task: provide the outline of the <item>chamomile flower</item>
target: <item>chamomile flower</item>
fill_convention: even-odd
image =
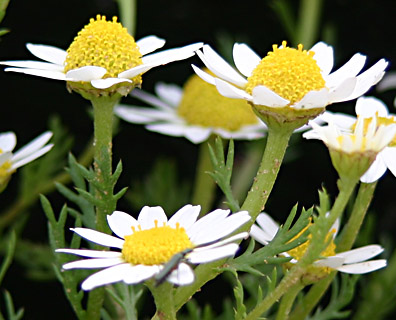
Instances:
[[[366,57],[358,53],[353,56],[346,64],[334,72],[330,73],[333,67],[333,48],[323,42],[319,42],[308,51],[303,49],[302,44],[296,49],[288,47],[285,40],[281,46],[273,45],[273,50],[262,59],[250,48],[246,44],[236,43],[233,49],[233,58],[238,71],[233,68],[224,60],[208,45],[204,45],[202,50],[196,52],[206,66],[215,76],[209,74],[194,66],[195,72],[203,79],[209,83],[216,86],[218,91],[225,97],[248,100],[264,118],[269,115],[277,118],[278,122],[296,121],[303,116],[309,119],[315,117],[323,111],[326,106],[333,103],[351,100],[361,96],[381,79],[388,64],[384,59],[379,60],[375,65],[359,75],[365,63]]]
[[[339,225],[338,220],[332,227],[329,234],[331,240],[327,248],[321,254],[322,258],[318,259],[308,271],[314,276],[320,278],[331,272],[331,270],[337,270],[341,272],[353,274],[362,274],[374,271],[379,269],[385,267],[387,263],[385,259],[367,261],[383,252],[384,249],[378,245],[370,245],[340,253],[335,252],[336,247],[333,241],[338,233]],[[261,213],[256,220],[259,225],[253,224],[249,235],[254,239],[264,245],[268,244],[275,236],[280,226],[266,213]],[[310,241],[308,235],[308,240],[301,245],[287,252],[282,253],[283,256],[292,257],[291,264],[295,264],[305,253]]]
[[[373,97],[362,97],[357,100],[355,109],[357,117],[365,119],[365,126],[372,122],[371,117],[376,119],[377,126],[384,125],[396,124],[396,115],[390,114],[389,113],[385,104],[380,100]],[[384,175],[388,168],[395,177],[396,175],[396,136],[393,136],[393,138],[389,144],[383,148],[383,150],[378,153],[375,160],[369,168],[360,179],[363,183],[371,183],[376,181]],[[356,117],[350,115],[339,113],[332,113],[327,111],[322,116],[321,114],[320,119],[326,122],[333,122],[342,130],[346,132],[351,132],[357,121]]]
[[[186,83],[182,89],[176,85],[158,83],[155,88],[156,97],[141,90],[133,90],[130,95],[149,104],[155,108],[134,107],[126,105],[118,105],[115,109],[115,114],[124,120],[133,123],[146,124],[148,130],[172,136],[184,137],[194,143],[200,143],[208,139],[211,134],[216,134],[226,139],[244,139],[251,140],[263,137],[266,131],[266,127],[253,112],[250,105],[246,101],[231,99],[221,96],[213,86],[207,83],[194,74]]]
[[[311,123],[313,129],[303,134],[303,137],[310,139],[318,139],[323,141],[329,149],[333,164],[340,175],[357,176],[361,179],[368,169],[372,170],[366,178],[362,178],[365,182],[380,177],[384,172],[383,168],[386,165],[381,162],[383,158],[374,163],[379,153],[383,152],[386,147],[391,146],[396,134],[396,123],[393,117],[388,118],[379,116],[376,112],[372,113],[370,110],[372,105],[374,111],[376,103],[369,103],[374,100],[359,99],[357,105],[357,109],[360,114],[355,122],[350,122],[351,118],[339,115],[334,117],[329,113],[325,116],[320,118],[329,120],[327,126],[320,126],[315,123]],[[343,126],[347,123],[351,124],[349,128]],[[392,155],[394,151],[388,152]],[[372,169],[370,167],[374,165]]]
[[[49,151],[53,146],[53,144],[46,144],[52,136],[52,132],[45,132],[23,147],[14,153],[13,152],[17,141],[15,133],[11,132],[0,133],[0,191],[4,188],[12,174],[20,167],[40,157]]]
[[[5,70],[38,76],[56,80],[66,81],[69,89],[84,93],[99,94],[111,94],[115,92],[125,95],[135,87],[140,86],[142,81],[141,75],[152,68],[174,61],[185,59],[194,55],[194,51],[201,47],[200,43],[180,48],[172,49],[153,54],[149,54],[165,45],[165,40],[154,36],[148,36],[136,41],[118,21],[116,16],[111,21],[107,21],[105,16],[97,15],[96,20],[91,18],[89,23],[77,35],[67,51],[52,46],[44,45],[27,44],[27,48],[31,53],[46,62],[32,61],[5,61],[0,63],[12,67]]]
[[[183,259],[165,279],[171,283],[178,285],[188,285],[194,281],[194,273],[189,264],[201,264],[232,256],[236,253],[239,245],[231,242],[247,237],[247,232],[228,237],[231,233],[251,219],[247,211],[242,211],[229,215],[229,210],[223,210],[219,209],[209,213],[197,221],[200,210],[200,206],[185,205],[168,220],[161,207],[144,207],[140,212],[137,220],[125,212],[116,211],[107,217],[109,226],[114,233],[116,237],[93,230],[84,228],[74,228],[73,231],[85,239],[104,246],[120,249],[122,251],[104,251],[81,249],[59,249],[55,252],[67,253],[89,258],[68,263],[63,265],[63,269],[91,269],[106,268],[90,276],[82,283],[82,290],[90,290],[96,287],[122,281],[127,284],[135,284],[149,279],[159,274],[174,255],[183,252],[187,252]]]

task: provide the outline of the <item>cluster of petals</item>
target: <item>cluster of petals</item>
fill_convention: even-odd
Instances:
[[[384,59],[380,60],[370,68],[359,74],[363,68],[367,57],[357,52],[346,64],[331,73],[334,63],[333,48],[323,42],[318,42],[309,50],[315,53],[313,57],[317,63],[321,71],[322,76],[325,81],[325,87],[322,89],[308,92],[302,99],[289,107],[297,109],[322,108],[330,104],[354,99],[364,94],[374,85],[380,81],[388,64]],[[233,49],[233,57],[235,65],[238,71],[231,66],[208,45],[204,45],[202,49],[196,52],[205,65],[215,76],[209,74],[194,66],[193,68],[197,74],[204,80],[216,86],[220,94],[229,98],[244,99],[251,102],[256,105],[263,105],[269,107],[279,108],[287,106],[291,101],[279,95],[264,85],[259,85],[254,88],[251,95],[245,89],[248,82],[247,78],[251,76],[254,69],[257,67],[261,60],[260,56],[245,44],[239,43],[235,43]]]
[[[378,126],[377,117],[393,119],[396,115],[389,114],[387,109],[384,103],[378,99],[373,97],[362,97],[357,100],[355,108],[357,118],[353,116],[341,113],[332,113],[327,111],[319,117],[323,121],[328,123],[328,126],[321,127],[314,123],[311,123],[313,130],[305,133],[303,136],[308,139],[321,139],[330,147],[342,150],[346,152],[360,152],[364,144],[365,150],[370,149],[378,153],[375,160],[360,180],[366,183],[371,183],[377,181],[389,169],[396,177],[396,147],[389,143],[395,138],[396,132],[396,124],[384,125]],[[365,134],[364,119],[371,119]],[[340,136],[344,136],[344,139],[336,139]],[[351,136],[357,136],[353,140]],[[354,130],[351,129],[356,125]]]
[[[313,265],[320,267],[326,267],[337,270],[341,272],[352,274],[362,274],[374,271],[379,269],[385,267],[387,263],[385,259],[367,261],[383,252],[384,249],[378,245],[368,245],[366,246],[336,254],[332,256],[322,258],[315,261]],[[275,236],[279,229],[279,225],[266,213],[260,213],[256,220],[257,224],[252,225],[250,236],[260,243],[264,245],[268,244]],[[338,221],[331,227],[333,238],[335,238],[339,229],[339,221]],[[281,254],[289,258],[291,256],[286,252],[285,252]],[[296,263],[299,261],[292,257],[291,263]]]
[[[241,211],[230,215],[229,210],[223,210],[219,209],[209,213],[197,221],[201,206],[186,205],[176,212],[169,220],[161,207],[143,207],[137,219],[124,212],[116,211],[107,217],[109,227],[116,236],[105,234],[88,228],[74,228],[73,231],[85,239],[104,246],[122,249],[125,241],[124,237],[131,234],[136,230],[145,230],[154,228],[158,225],[165,225],[172,228],[183,227],[194,247],[177,266],[167,277],[168,282],[178,285],[188,285],[194,281],[194,273],[189,264],[201,264],[232,256],[237,252],[239,246],[232,242],[247,236],[246,232],[228,237],[231,233],[251,219],[247,211]],[[91,269],[106,268],[90,276],[82,283],[82,290],[90,290],[96,287],[122,281],[127,284],[135,284],[151,278],[160,273],[165,264],[153,265],[134,264],[124,261],[121,251],[103,251],[84,249],[58,249],[57,252],[67,253],[89,258],[71,262],[63,265],[63,269]]]
[[[4,70],[11,71],[52,79],[74,82],[89,82],[94,88],[101,89],[106,89],[116,84],[125,82],[132,83],[131,79],[155,67],[169,63],[174,61],[183,60],[194,55],[194,51],[202,47],[202,43],[197,43],[182,47],[165,50],[157,53],[149,54],[165,45],[165,40],[154,36],[148,36],[136,41],[142,56],[142,64],[119,73],[117,77],[103,78],[107,71],[105,68],[97,66],[86,66],[71,70],[65,73],[64,71],[67,54],[65,50],[51,46],[45,45],[39,45],[28,43],[27,48],[34,56],[46,62],[24,60],[26,61],[4,61],[0,63],[11,67]]]
[[[47,144],[51,137],[52,137],[52,133],[48,131],[49,132],[45,132],[37,137],[29,143],[14,153],[13,152],[17,141],[15,133],[11,132],[0,133],[0,168],[6,163],[10,164],[9,165],[6,172],[10,174],[20,167],[40,157],[49,151],[53,146],[53,144]]]
[[[266,130],[266,126],[260,121],[256,124],[242,126],[239,130],[233,131],[217,127],[205,127],[187,123],[185,119],[178,114],[177,109],[183,97],[183,89],[177,85],[161,83],[157,83],[155,87],[156,96],[150,94],[138,89],[133,90],[130,95],[154,107],[152,108],[137,107],[121,104],[115,108],[115,114],[124,120],[132,123],[141,124],[146,124],[146,128],[151,131],[171,136],[180,137],[184,137],[196,144],[201,143],[207,140],[211,134],[216,134],[226,139],[243,139],[250,140],[262,138],[265,134]]]

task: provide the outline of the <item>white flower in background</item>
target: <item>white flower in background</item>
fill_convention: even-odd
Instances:
[[[194,55],[194,51],[203,46],[200,42],[185,47],[167,50],[154,54],[150,53],[164,46],[166,41],[155,36],[148,36],[135,42],[133,38],[121,24],[117,22],[117,17],[113,17],[112,21],[106,21],[106,17],[97,15],[96,20],[92,18],[89,23],[77,35],[67,51],[52,46],[27,44],[27,48],[31,53],[46,62],[32,61],[4,61],[0,63],[12,67],[4,70],[34,75],[51,79],[67,81],[69,89],[80,90],[82,85],[90,84],[92,89],[104,90],[116,85],[113,89],[117,89],[119,93],[126,95],[132,89],[142,83],[141,75],[152,68],[174,61],[185,59]]]
[[[376,147],[374,152],[378,153],[374,161],[369,168],[360,179],[363,183],[371,183],[376,181],[384,175],[388,168],[396,177],[396,139],[394,126],[396,125],[396,115],[389,114],[386,105],[379,99],[372,97],[362,97],[357,100],[355,109],[358,119],[350,115],[339,113],[332,113],[327,111],[318,117],[325,122],[331,123],[339,128],[339,132],[350,134],[359,127],[362,132],[373,133],[372,137],[366,137],[365,141],[361,139],[356,139],[356,142],[366,143],[370,140]],[[307,132],[305,138],[313,135]],[[359,148],[356,143],[355,147]]]
[[[12,174],[20,167],[40,157],[49,151],[53,146],[53,144],[46,144],[52,136],[52,132],[45,132],[23,147],[14,153],[13,152],[16,145],[16,135],[12,132],[0,133],[0,189],[5,187],[6,183]]]
[[[209,83],[216,86],[218,91],[223,95],[230,98],[243,99],[249,101],[258,107],[263,106],[270,108],[279,108],[288,107],[296,110],[322,108],[333,103],[352,100],[364,94],[383,77],[384,71],[388,64],[384,59],[379,60],[375,65],[359,75],[366,61],[366,56],[356,53],[347,63],[337,70],[331,73],[334,63],[333,48],[323,42],[319,42],[308,51],[304,50],[301,44],[297,49],[287,47],[285,40],[281,46],[273,45],[273,51],[262,59],[246,44],[235,43],[233,50],[233,58],[238,71],[233,68],[208,45],[204,45],[202,51],[196,51],[205,65],[215,76],[209,74],[194,66],[195,72],[203,79]]]
[[[205,263],[232,256],[237,252],[239,246],[232,242],[246,237],[248,233],[241,233],[227,238],[231,233],[251,219],[247,211],[242,211],[230,215],[228,210],[219,209],[209,213],[197,221],[200,210],[200,206],[185,205],[168,220],[161,207],[144,207],[140,212],[137,220],[125,212],[116,211],[107,217],[109,226],[117,237],[86,228],[74,228],[73,231],[85,239],[104,246],[121,249],[121,251],[104,251],[80,249],[59,249],[55,252],[68,253],[90,258],[68,263],[62,266],[65,270],[82,268],[91,269],[106,268],[90,276],[82,283],[82,290],[90,290],[96,287],[122,281],[127,284],[135,284],[151,278],[159,274],[174,255],[183,252],[187,252],[182,259],[167,276],[166,280],[177,285],[188,285],[194,281],[194,272],[187,263],[196,264]]]
[[[321,254],[322,258],[314,262],[312,271],[310,272],[321,271],[328,274],[332,269],[351,274],[362,274],[374,271],[379,269],[385,267],[387,263],[385,259],[367,261],[383,252],[384,249],[378,245],[370,245],[340,253],[335,253],[336,246],[333,241],[337,234],[339,229],[339,222],[337,221],[331,228],[330,235],[333,239],[325,250]],[[249,235],[254,238],[254,239],[264,245],[268,244],[275,236],[280,226],[266,213],[262,213],[257,217],[256,221],[259,225],[253,224]],[[285,256],[294,258],[289,263],[296,263],[304,254],[308,246],[310,240],[308,239],[305,243],[283,254]]]
[[[266,134],[266,127],[253,112],[251,106],[245,101],[226,98],[220,95],[212,85],[206,83],[194,74],[186,83],[182,89],[176,85],[158,83],[155,88],[156,97],[141,90],[133,90],[130,95],[149,104],[155,108],[134,107],[126,105],[118,105],[115,109],[115,114],[124,120],[132,123],[145,124],[148,130],[176,137],[184,137],[194,143],[201,143],[207,140],[211,134],[216,134],[226,139],[245,139],[249,140],[261,138]]]

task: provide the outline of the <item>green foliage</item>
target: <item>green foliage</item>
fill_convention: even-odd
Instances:
[[[19,309],[19,310],[15,312],[15,309],[13,301],[11,296],[9,292],[7,291],[4,292],[4,297],[6,306],[7,314],[7,319],[10,320],[21,320],[24,314],[24,309]],[[1,320],[5,319],[3,315],[0,312],[0,320]]]
[[[128,320],[137,320],[138,318],[137,304],[143,293],[143,286],[141,285],[131,286],[124,283],[117,283],[112,286],[107,287],[106,291],[116,304],[122,309],[122,316],[119,312],[119,308],[115,308],[119,315],[114,316],[109,319],[113,319],[122,318]]]

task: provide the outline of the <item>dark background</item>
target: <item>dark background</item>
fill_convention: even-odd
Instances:
[[[138,2],[137,39],[152,33],[167,40],[166,49],[202,40],[217,48],[220,38],[247,43],[262,56],[271,49],[271,45],[289,39],[271,6],[272,1],[222,1],[204,0],[198,1],[147,0]],[[0,131],[14,131],[18,137],[18,147],[22,146],[48,128],[48,118],[53,115],[59,115],[63,124],[75,138],[72,153],[79,154],[91,135],[92,129],[88,103],[77,94],[70,94],[66,91],[64,82],[0,71],[0,92],[2,100],[0,123]],[[12,0],[1,26],[10,29],[10,33],[2,37],[0,44],[0,60],[36,60],[25,48],[25,43],[47,44],[66,49],[80,29],[96,14],[104,14],[109,18],[118,12],[116,2],[109,0],[85,0],[51,1]],[[334,47],[336,67],[344,64],[356,51],[368,55],[367,67],[383,57],[390,61],[389,70],[395,70],[396,52],[395,35],[395,4],[394,0],[362,1],[333,0],[325,1],[319,35],[325,26],[330,26],[335,30]],[[336,194],[336,174],[332,168],[326,148],[318,142],[304,141],[297,137],[292,142],[293,159],[286,162],[280,172],[279,177],[266,209],[281,222],[296,202],[307,207],[317,203],[317,191],[323,184],[332,195]],[[185,177],[193,177],[197,148],[186,140],[168,137],[146,131],[143,127],[121,123],[119,132],[114,141],[114,160],[122,158],[125,169],[119,185],[128,185],[132,179],[144,177],[158,156],[163,154],[175,161]],[[25,319],[64,319],[74,318],[60,286],[57,282],[39,283],[29,280],[23,267],[14,263],[2,285],[12,293],[17,307],[25,306]],[[372,208],[375,215],[376,231],[373,241],[377,242],[395,235],[396,200],[394,194],[396,182],[389,172],[379,183]],[[152,91],[155,81],[173,82],[181,85],[192,72],[189,63],[200,63],[196,58],[152,70],[144,76],[143,89]],[[23,236],[39,243],[45,243],[47,234],[45,218],[38,205],[31,216]],[[4,207],[12,201],[18,182],[17,173],[0,199]],[[369,93],[375,95],[387,103],[391,112],[395,112],[392,102],[396,92],[377,93],[373,90]],[[328,108],[333,111],[353,112],[354,103],[345,103]],[[243,155],[246,145],[238,142],[237,149]],[[122,209],[128,211],[126,204],[121,203]]]

